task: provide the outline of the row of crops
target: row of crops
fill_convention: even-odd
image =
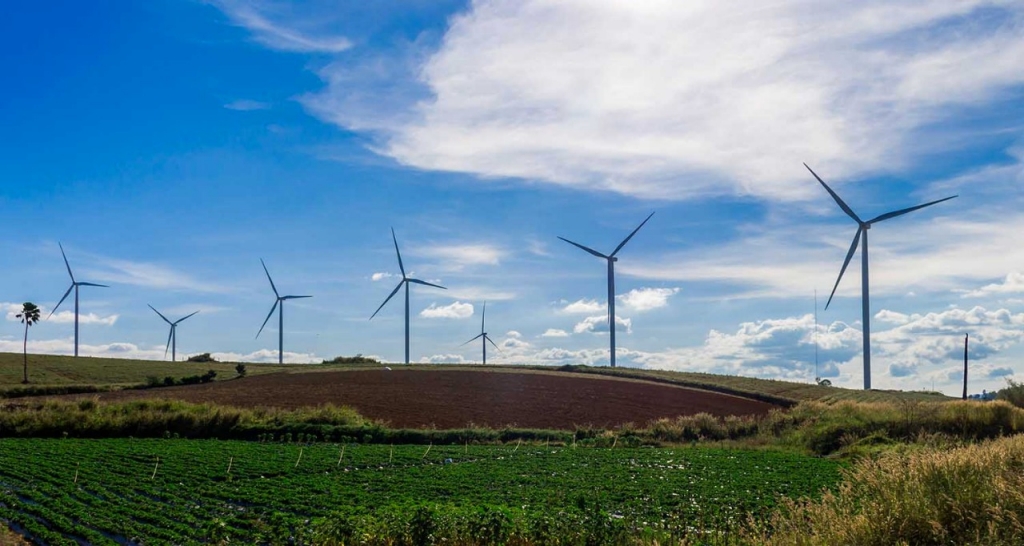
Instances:
[[[674,536],[705,529],[728,529],[752,514],[764,514],[780,496],[813,496],[837,482],[840,474],[836,462],[780,452],[709,449],[585,448],[532,446],[409,446],[265,443],[215,440],[137,439],[83,440],[4,439],[0,441],[0,517],[31,538],[49,544],[309,543],[309,529],[326,529],[342,537],[358,532],[391,532],[380,526],[400,526],[409,543],[427,542],[440,533],[435,520],[425,523],[427,532],[416,535],[416,517],[484,512],[489,525],[584,518],[606,521],[628,530]]]

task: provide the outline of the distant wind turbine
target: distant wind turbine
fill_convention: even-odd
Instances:
[[[178,324],[200,312],[198,311],[194,312],[178,320],[173,322],[168,319],[151,305],[147,304],[151,309],[170,325],[170,330],[167,345],[165,348],[165,358],[169,347],[172,357],[172,362],[176,362],[176,328]]]
[[[281,296],[278,292],[269,273],[262,259],[260,260],[268,279],[275,294],[276,298],[275,302],[267,316],[256,337],[257,339],[276,309],[279,311],[279,363],[283,365],[283,311],[284,301],[292,299],[310,298],[313,296],[303,295],[291,295]]]
[[[76,281],[62,247],[61,243],[58,243],[68,272],[71,279],[71,285],[58,303],[47,317],[49,320],[73,289],[75,293],[74,328],[74,356],[78,358],[79,352],[79,286],[104,287],[109,287],[106,285]]]
[[[393,239],[400,268],[402,275],[402,279],[392,292],[370,318],[371,321],[376,315],[404,285],[405,289],[405,363],[409,365],[410,359],[410,311],[409,288],[410,283],[419,284],[443,289],[447,289],[442,286],[434,284],[418,279],[407,277],[402,260],[394,231],[392,227]]]
[[[618,260],[615,256],[625,245],[647,222],[654,215],[653,211],[649,216],[620,243],[610,255],[605,255],[592,249],[559,236],[558,238],[587,252],[597,257],[607,260],[608,304],[608,320],[610,335],[610,366],[615,368],[616,362],[616,335],[615,312],[614,271],[614,263]]]
[[[864,389],[871,389],[870,348],[870,311],[869,286],[868,231],[873,224],[909,213],[957,197],[956,195],[915,206],[886,213],[867,221],[861,220],[847,204],[805,163],[804,165],[826,190],[845,213],[858,223],[858,228],[831,294],[825,307],[827,310],[837,288],[859,244],[862,243],[862,304]]]
[[[472,342],[477,339],[481,339],[482,347],[482,364],[486,366],[486,358],[487,354],[486,343],[490,342],[494,347],[500,351],[500,348],[494,343],[486,332],[485,325],[486,301],[483,305],[481,323],[481,333],[473,338],[462,344],[463,346]]]

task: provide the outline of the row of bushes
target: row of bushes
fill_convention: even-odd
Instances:
[[[185,385],[192,385],[212,382],[217,377],[217,372],[213,370],[209,370],[201,375],[196,375],[188,376],[177,379],[171,376],[167,376],[161,379],[155,376],[147,376],[145,386],[147,388],[153,388],[166,386]],[[243,370],[239,375],[244,375],[244,365]]]

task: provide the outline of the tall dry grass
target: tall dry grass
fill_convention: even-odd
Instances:
[[[911,545],[1024,545],[1024,436],[1015,436],[948,450],[924,450],[860,460],[848,472],[836,493],[827,492],[820,501],[784,501],[780,509],[764,523],[755,524],[749,536],[750,543],[767,546],[858,545],[866,546]]]

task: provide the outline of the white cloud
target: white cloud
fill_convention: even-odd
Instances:
[[[523,337],[521,333],[517,331],[513,330],[509,330],[506,334],[507,337],[513,339],[520,339]]]
[[[503,289],[499,289],[483,286],[460,285],[459,286],[451,287],[445,292],[438,295],[459,299],[477,301],[504,301],[516,299],[517,295],[514,291]]]
[[[386,272],[376,272],[371,275],[371,281],[375,282],[396,277],[400,276],[398,275]]]
[[[1012,271],[1006,275],[1002,282],[989,284],[975,290],[965,291],[962,296],[966,298],[970,297],[977,298],[999,295],[1017,294],[1024,293],[1024,273],[1017,271]]]
[[[667,306],[669,297],[679,292],[679,288],[642,288],[638,289],[634,289],[624,294],[616,296],[619,301],[628,308],[636,312],[643,312]]]
[[[109,258],[98,256],[92,256],[94,262],[91,268],[83,268],[82,277],[91,280],[113,284],[130,285],[165,290],[172,290],[225,293],[233,290],[232,288],[200,280],[190,275],[159,264]]]
[[[269,103],[246,99],[238,99],[224,105],[224,108],[237,111],[248,111],[267,110],[272,106]]]
[[[427,308],[421,311],[420,316],[426,318],[463,319],[470,317],[474,314],[474,308],[472,304],[457,301],[445,306],[439,306],[433,303]]]
[[[455,354],[436,354],[422,358],[418,361],[421,363],[455,364],[460,364],[468,362],[463,356]]]
[[[570,334],[564,330],[560,329],[547,329],[540,337],[555,338],[564,337],[568,337]]]
[[[61,324],[74,323],[74,312],[70,310],[62,310],[49,316],[48,310],[39,305],[40,311],[40,321]],[[79,312],[79,324],[84,325],[95,324],[111,326],[115,324],[120,316],[116,314],[105,316],[101,316],[94,313],[83,313]],[[20,322],[16,315],[20,313],[22,309],[22,304],[6,303],[0,303],[0,309],[6,309],[6,320],[14,322]]]
[[[1024,57],[1023,6],[1018,2],[924,0],[910,4],[873,0],[823,5],[794,0],[755,5],[737,0],[718,2],[592,2],[541,0],[476,0],[465,13],[453,17],[439,49],[427,57],[416,51],[406,60],[336,63],[318,70],[326,88],[301,100],[314,115],[349,129],[368,131],[382,139],[375,149],[408,165],[433,170],[475,173],[487,180],[505,176],[662,199],[733,193],[786,201],[817,196],[800,163],[806,160],[832,181],[906,167],[908,155],[949,144],[934,124],[957,114],[958,107],[992,101],[1024,81],[1018,61]],[[367,102],[368,89],[383,90],[386,97]],[[380,116],[381,103],[402,113]]]
[[[211,0],[211,2],[227,15],[235,25],[243,27],[252,32],[256,41],[272,49],[284,51],[312,53],[339,53],[352,47],[351,42],[344,37],[325,34],[316,28],[315,19],[299,20],[292,11],[293,6],[287,3],[273,3],[257,0]]]
[[[608,317],[604,315],[600,316],[593,316],[585,318],[574,326],[574,333],[578,334],[585,333],[600,333],[609,331],[608,324]],[[621,332],[632,333],[631,327],[632,319],[615,316],[616,332]]]
[[[468,266],[487,265],[498,265],[507,252],[497,247],[485,244],[465,244],[463,245],[438,245],[422,247],[412,251],[416,255],[429,257],[439,261],[441,267],[452,270],[459,270]]]
[[[607,308],[606,304],[595,300],[580,299],[574,302],[569,303],[564,306],[561,312],[572,314],[590,314],[605,311]]]
[[[900,325],[905,324],[911,320],[909,316],[905,314],[884,309],[875,314],[874,318],[882,322]]]

